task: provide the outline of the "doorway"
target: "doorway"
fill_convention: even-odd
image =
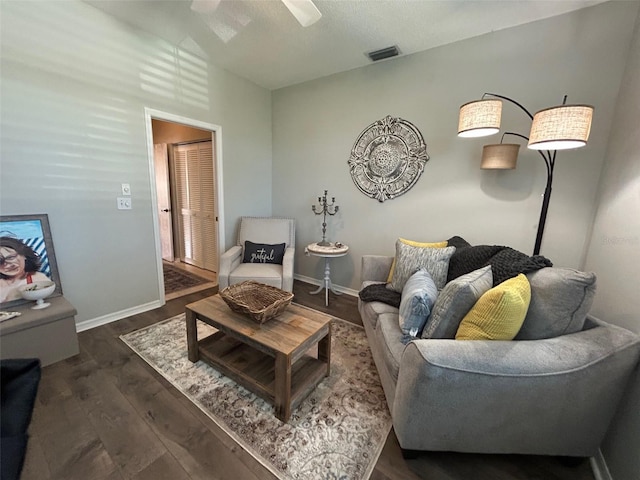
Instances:
[[[147,135],[152,183],[152,200],[154,204],[154,222],[158,263],[160,299],[164,301],[217,285],[217,273],[219,266],[219,252],[223,250],[223,211],[222,206],[221,131],[221,127],[146,109]]]

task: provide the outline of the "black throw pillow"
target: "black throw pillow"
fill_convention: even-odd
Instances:
[[[286,245],[285,243],[277,244],[259,244],[249,241],[245,241],[243,263],[263,263],[282,264]]]

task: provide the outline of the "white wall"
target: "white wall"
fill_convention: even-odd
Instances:
[[[271,92],[216,67],[209,62],[110,17],[91,6],[77,1],[1,2],[1,147],[0,214],[48,213],[64,294],[78,310],[77,322],[115,315],[159,300],[152,218],[151,183],[146,145],[144,107],[222,126],[226,245],[233,243],[238,215],[269,215],[271,211]],[[131,183],[133,210],[118,211],[115,204],[122,183]]]
[[[295,217],[298,221],[296,273],[320,279],[324,265],[317,257],[304,257],[303,247],[321,237],[321,219],[311,213],[311,204],[326,188],[336,199],[342,211],[328,221],[329,239],[342,241],[352,247],[348,256],[332,262],[333,281],[341,286],[359,289],[360,258],[364,254],[394,254],[394,241],[398,236],[423,241],[439,241],[458,234],[476,244],[505,244],[530,254],[533,249],[545,180],[545,169],[539,154],[522,147],[517,170],[497,172],[479,170],[482,144],[500,142],[498,136],[481,139],[460,139],[456,135],[459,106],[488,92],[501,93],[520,102],[533,111],[561,103],[564,94],[568,94],[570,103],[589,103],[596,107],[590,142],[586,148],[559,153],[549,215],[541,253],[559,265],[578,267],[581,262],[595,206],[595,194],[638,3],[612,2],[494,33],[279,90],[273,92],[273,213]],[[365,127],[387,115],[404,118],[417,126],[424,136],[430,158],[422,176],[410,192],[381,204],[360,193],[352,182],[347,163],[353,143]],[[530,124],[525,114],[507,102],[503,109],[503,127],[527,135]]]
[[[586,269],[598,272],[598,289],[594,302],[592,313],[602,319],[640,333],[640,297],[638,293],[640,282],[640,171],[640,49],[640,14],[636,21],[635,31],[626,69],[619,95],[600,186],[599,203],[585,265]],[[640,374],[640,366],[632,378],[627,394],[602,448],[611,475],[614,480],[637,480],[640,474]]]

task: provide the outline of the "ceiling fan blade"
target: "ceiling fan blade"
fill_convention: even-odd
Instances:
[[[321,18],[322,14],[311,0],[281,0],[285,5],[303,27],[307,27],[318,21]]]
[[[199,13],[211,13],[215,11],[218,7],[221,0],[193,0],[190,7],[190,9]]]

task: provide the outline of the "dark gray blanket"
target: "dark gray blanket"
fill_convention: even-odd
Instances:
[[[362,289],[359,293],[360,299],[365,302],[378,301],[388,304],[397,308],[399,308],[401,299],[401,293],[386,288],[386,284],[372,284]]]
[[[521,273],[525,274],[546,267],[553,266],[552,262],[544,256],[537,255],[529,256],[510,247],[493,245],[486,245],[472,246],[465,240],[457,235],[447,240],[449,246],[455,246],[456,250],[450,260],[447,279],[448,282],[460,276],[488,265],[492,266],[493,282],[493,287],[508,279],[516,276]],[[386,288],[386,284],[372,284],[362,289],[359,293],[360,299],[365,302],[378,301],[399,308],[401,298],[401,294]]]
[[[529,256],[510,247],[500,246],[479,245],[457,248],[450,260],[447,281],[448,282],[460,276],[488,265],[492,266],[493,282],[494,286],[521,273],[525,274],[546,267],[553,266],[552,262],[544,256],[537,255]]]

